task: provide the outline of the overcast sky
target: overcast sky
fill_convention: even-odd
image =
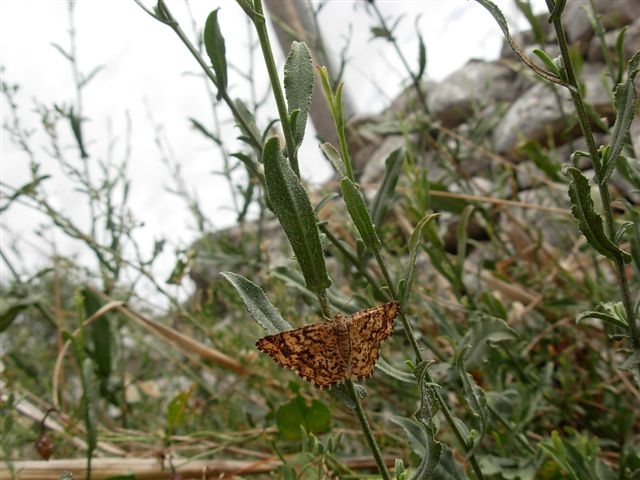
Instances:
[[[127,117],[131,118],[132,134],[129,176],[132,181],[131,214],[145,224],[136,237],[146,250],[156,238],[167,237],[173,246],[186,245],[194,239],[193,221],[182,202],[165,190],[175,186],[154,142],[155,131],[148,114],[163,128],[190,191],[196,194],[215,229],[230,225],[236,216],[230,209],[228,184],[211,172],[221,169],[221,158],[211,145],[189,127],[189,116],[211,125],[209,101],[196,63],[172,31],[154,20],[131,0],[78,0],[75,10],[77,57],[84,74],[99,66],[103,67],[84,92],[85,134],[91,161],[107,159],[110,151],[116,161],[124,155]],[[78,194],[73,191],[51,156],[46,153],[47,142],[34,111],[34,103],[63,105],[75,101],[70,65],[51,44],[69,48],[69,23],[67,2],[62,0],[0,0],[0,62],[4,68],[2,82],[21,85],[18,101],[23,124],[36,130],[31,144],[44,171],[53,175],[46,188],[54,204],[82,222],[87,213]],[[470,0],[378,1],[381,11],[392,20],[405,15],[396,33],[401,47],[410,61],[417,61],[416,17],[421,16],[419,25],[427,47],[427,77],[438,81],[465,64],[471,58],[496,58],[503,40],[496,23],[482,7]],[[358,113],[372,113],[382,110],[400,90],[405,76],[393,51],[382,40],[372,40],[369,30],[376,22],[365,12],[362,1],[332,0],[321,10],[320,23],[330,50],[337,55],[352,32],[344,85]],[[233,0],[193,0],[187,5],[182,0],[165,0],[187,34],[193,33],[189,10],[200,31],[209,12],[218,7],[229,60],[244,73],[248,72],[247,43],[250,36],[242,12]],[[42,243],[31,234],[42,219],[25,207],[14,207],[2,216],[2,250],[17,237],[25,250]],[[4,185],[17,187],[29,179],[26,156],[11,142],[3,128],[1,141],[2,159],[0,172],[3,195],[8,192]],[[313,136],[308,134],[300,163],[305,179],[319,183],[331,173],[319,158]],[[527,24],[518,16],[511,0],[497,1],[514,30]],[[234,86],[233,96],[247,98],[250,93],[239,72],[231,71],[229,83]],[[78,249],[61,237],[55,239],[60,249],[70,254]],[[263,93],[265,74],[256,68],[256,89]],[[165,279],[174,259],[169,255],[159,276]],[[8,119],[7,105],[2,98],[2,122]],[[536,12],[542,9],[544,0],[535,0]],[[231,143],[238,132],[230,127]],[[6,278],[5,265],[0,265],[2,278]],[[150,9],[154,2],[145,0]]]

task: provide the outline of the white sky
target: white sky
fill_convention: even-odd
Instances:
[[[188,125],[189,116],[211,125],[211,111],[203,80],[189,73],[198,73],[198,66],[172,30],[155,21],[131,0],[79,0],[76,6],[77,54],[81,70],[85,73],[100,65],[104,67],[84,91],[85,134],[91,162],[108,158],[110,129],[116,140],[113,157],[116,161],[122,157],[127,114],[132,120],[132,150],[128,173],[131,181],[130,213],[145,224],[136,237],[146,251],[155,239],[167,237],[173,246],[187,246],[194,238],[193,220],[182,201],[165,190],[173,186],[171,173],[160,161],[147,111],[163,127],[191,192],[196,193],[208,218],[217,229],[232,224],[236,215],[229,210],[230,199],[227,183],[211,173],[221,168],[220,154]],[[86,224],[87,212],[81,196],[74,192],[51,156],[46,153],[47,143],[34,110],[34,104],[69,104],[75,99],[70,66],[50,44],[69,48],[67,2],[62,0],[0,0],[0,62],[4,68],[2,82],[21,85],[18,97],[23,124],[36,130],[30,146],[36,151],[43,170],[55,176],[47,184],[49,199],[82,224]],[[397,33],[401,47],[415,69],[417,61],[417,45],[414,22],[421,15],[420,26],[427,48],[427,77],[438,80],[462,66],[471,58],[497,58],[502,39],[496,23],[482,7],[470,0],[393,0],[377,2],[386,17],[405,16]],[[322,10],[320,20],[328,46],[337,56],[351,27],[353,36],[348,53],[350,61],[345,78],[345,87],[359,114],[381,111],[400,90],[405,75],[389,45],[380,40],[372,41],[369,29],[376,22],[364,12],[362,1],[332,0]],[[246,73],[248,29],[240,9],[233,0],[192,0],[189,5],[198,29],[202,29],[208,13],[218,6],[229,61]],[[17,239],[30,260],[22,264],[25,273],[43,262],[30,245],[43,245],[32,233],[43,220],[26,207],[15,206],[2,215],[1,247],[15,261],[6,247]],[[2,129],[0,179],[4,185],[18,186],[30,179],[26,156],[13,144]],[[308,132],[301,160],[302,175],[309,180],[318,183],[329,175],[329,169],[319,157],[312,133]],[[192,34],[191,21],[183,0],[166,0],[169,7],[187,33]],[[510,0],[496,1],[509,21],[512,31],[526,25]],[[230,85],[235,85],[233,95],[246,98],[249,91],[237,72],[230,71]],[[71,244],[63,237],[55,238],[56,248],[67,254],[78,251],[78,244]],[[158,278],[167,278],[174,261],[170,251],[159,267]],[[258,92],[263,93],[265,73],[256,70]],[[1,119],[4,125],[9,113],[3,97]],[[5,265],[1,263],[0,276],[8,279]],[[533,1],[539,12],[544,0]],[[230,127],[231,143],[238,132]],[[150,9],[155,1],[145,0]]]

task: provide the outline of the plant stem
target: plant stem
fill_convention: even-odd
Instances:
[[[366,440],[373,454],[379,469],[381,477],[385,480],[392,480],[381,453],[381,451],[376,441],[357,394],[352,381],[348,379],[345,383],[348,392],[355,404],[355,411],[362,430],[364,432]]]
[[[406,336],[413,350],[416,361],[416,363],[420,363],[423,361],[421,352],[414,335],[411,325],[407,320],[403,312],[400,313],[400,318],[406,333]],[[379,250],[375,249],[374,254],[376,260],[391,293],[393,298],[397,300],[398,299],[398,295],[386,266]]]
[[[372,2],[369,4],[373,9],[384,30],[389,32],[388,41],[391,43],[406,71],[410,77],[414,89],[415,89],[422,108],[425,114],[429,115],[429,110],[426,101],[426,95],[425,95],[419,80],[413,72],[406,59],[396,40],[388,26],[376,3]]]
[[[192,43],[182,29],[179,24],[166,5],[163,0],[158,0],[158,4],[167,20],[163,20],[152,14],[156,19],[171,27],[201,67],[205,74],[212,82],[215,86],[219,88],[218,82],[215,75],[203,59],[198,50]],[[262,152],[262,143],[260,138],[255,137],[250,127],[246,122],[225,90],[221,90],[220,94],[225,103],[231,111],[236,122],[241,125],[243,132],[250,140],[252,145],[258,152]]]
[[[289,120],[289,116],[286,101],[282,89],[268,34],[265,18],[263,12],[261,0],[254,0],[254,5],[255,13],[250,16],[255,27],[265,62],[270,81],[271,87],[278,111],[282,129],[287,148],[289,164],[299,178],[300,174],[297,156],[297,150]]]

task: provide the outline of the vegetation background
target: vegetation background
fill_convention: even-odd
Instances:
[[[493,211],[480,201],[437,202],[433,186],[411,143],[390,155],[376,191],[358,183],[358,172],[352,164],[342,106],[339,73],[320,69],[316,88],[325,93],[336,128],[337,143],[321,147],[334,169],[336,181],[308,196],[297,160],[304,137],[314,71],[306,44],[294,42],[282,76],[274,60],[260,1],[237,1],[258,39],[249,50],[265,62],[276,107],[267,122],[259,115],[266,97],[257,92],[245,99],[232,96],[234,75],[242,76],[225,52],[223,9],[195,21],[205,35],[186,35],[164,1],[146,13],[168,28],[201,65],[211,86],[206,99],[216,120],[218,108],[232,111],[241,142],[227,143],[219,124],[190,119],[194,129],[226,163],[218,173],[232,193],[238,228],[211,235],[212,224],[158,128],[156,142],[201,238],[196,244],[175,249],[176,264],[169,278],[158,278],[152,267],[168,245],[159,238],[151,250],[140,248],[133,233],[142,226],[127,204],[136,180],[128,175],[132,129],[112,135],[105,156],[93,156],[82,107],[85,89],[101,70],[83,71],[78,67],[72,27],[69,47],[56,46],[74,72],[75,99],[66,103],[35,103],[46,155],[55,161],[87,209],[88,227],[68,215],[64,205],[45,188],[49,179],[31,129],[23,127],[19,87],[3,80],[5,134],[27,157],[32,178],[20,186],[2,184],[2,212],[24,204],[45,219],[37,233],[45,250],[56,246],[55,236],[67,236],[82,245],[91,262],[56,254],[37,272],[20,269],[21,244],[2,242],[2,259],[11,276],[2,289],[2,474],[18,476],[34,465],[18,462],[35,457],[63,459],[64,463],[49,462],[51,476],[61,467],[98,479],[152,467],[157,475],[201,476],[204,464],[212,474],[290,478],[640,478],[639,405],[640,340],[638,318],[639,217],[637,205],[624,204],[615,211],[607,189],[612,172],[621,171],[639,189],[629,128],[637,107],[634,82],[640,55],[620,60],[611,104],[618,114],[606,146],[573,155],[560,182],[568,192],[574,220],[566,224],[575,246],[569,269],[557,256],[538,265],[504,242]],[[290,328],[281,315],[299,325],[331,316],[337,308],[351,312],[392,299],[400,300],[403,309],[374,376],[364,387],[349,382],[323,393],[259,356],[252,344],[263,334]],[[562,64],[539,52],[546,79],[572,91],[575,120],[588,140],[591,130],[568,48],[561,34],[564,2],[549,2],[550,18],[558,38]],[[445,148],[439,162],[448,166],[452,148],[446,131],[431,123],[424,117],[397,120],[396,130],[419,132]],[[510,281],[538,296],[528,304],[506,301],[499,291],[484,288],[483,275]],[[375,38],[393,44],[400,19],[385,19],[369,1]],[[437,212],[454,213],[459,220],[456,251],[446,251]],[[184,302],[172,289],[190,274],[207,272],[198,294]],[[426,63],[424,42],[419,41],[418,62],[405,73],[418,95]],[[466,226],[478,218],[489,234],[486,243],[469,239]],[[591,186],[576,163],[588,156],[595,172]],[[495,17],[497,29],[506,29],[503,16],[491,2],[478,1]],[[145,301],[151,292],[167,301],[163,312]],[[470,275],[464,266],[473,252],[482,252]],[[448,186],[467,183],[449,168]],[[517,2],[535,27],[536,21],[527,2]],[[545,246],[547,231],[537,236]]]

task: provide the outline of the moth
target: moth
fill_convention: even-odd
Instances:
[[[315,323],[261,338],[256,343],[257,348],[268,355],[281,367],[292,369],[301,377],[320,389],[329,388],[348,379],[362,380],[372,376],[375,364],[379,356],[382,342],[392,334],[394,321],[400,310],[399,302],[393,301],[382,305],[360,311],[346,317],[337,313],[332,321]]]

